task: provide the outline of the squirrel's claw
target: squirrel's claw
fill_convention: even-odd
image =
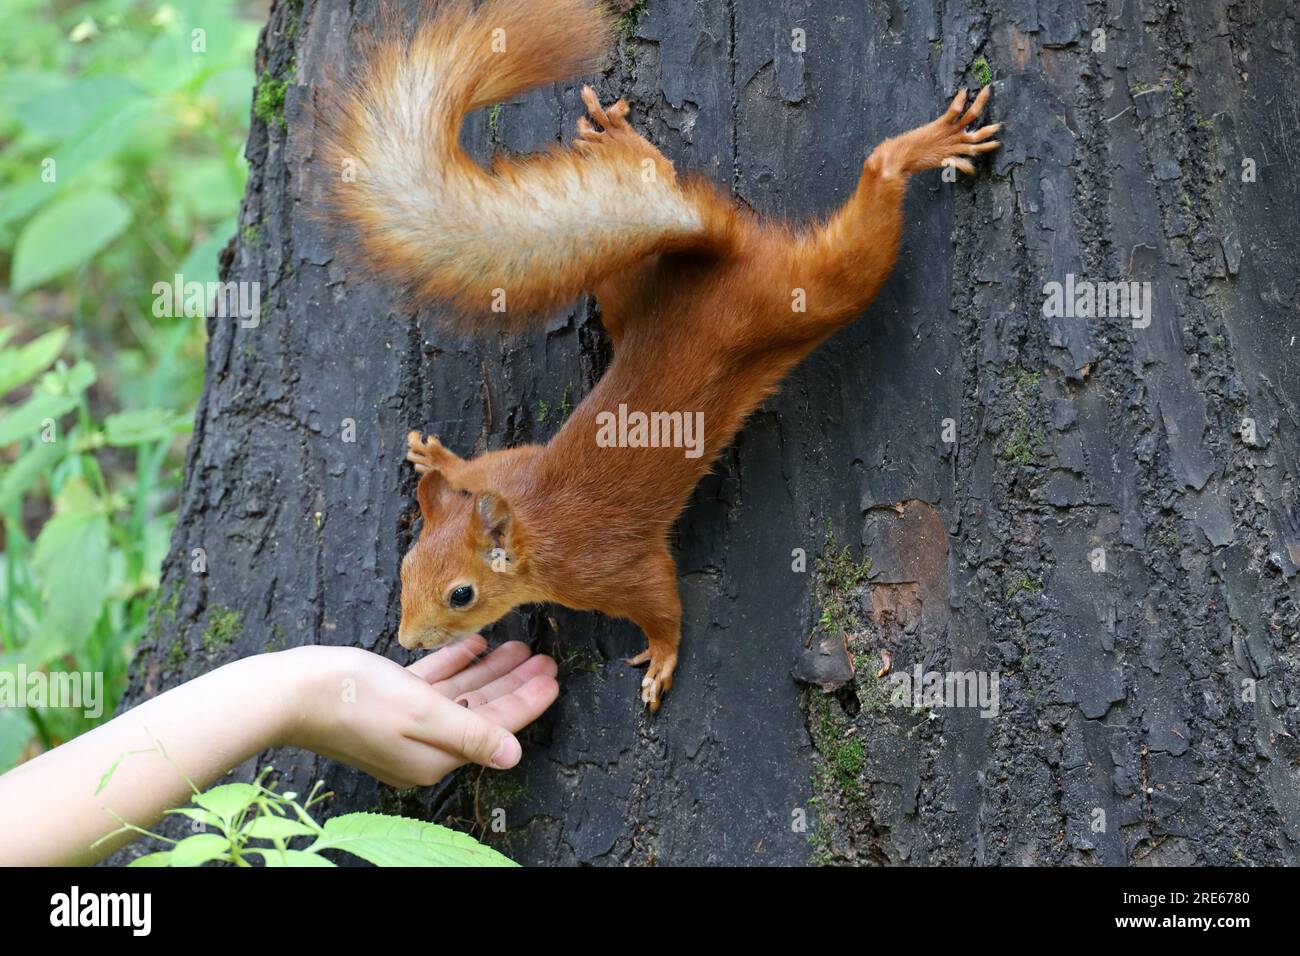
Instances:
[[[641,686],[641,698],[647,709],[654,713],[660,708],[662,697],[666,695],[672,686],[672,679],[677,660],[676,653],[664,650],[657,650],[652,647],[626,661],[631,666],[650,664]]]
[[[988,102],[991,86],[984,86],[968,109],[962,112],[966,97],[965,89],[961,90],[954,99],[944,117],[960,132],[956,140],[949,148],[956,156],[950,155],[942,160],[942,166],[950,166],[972,176],[976,168],[970,162],[957,157],[975,155],[1000,148],[1000,141],[989,139],[1002,127],[1001,123],[987,125],[975,131],[967,132],[965,128],[975,122],[983,112]]]
[[[974,122],[982,113],[987,103],[992,87],[987,85],[982,88],[971,106],[961,117],[957,122],[958,126],[964,128]],[[964,88],[959,95],[964,103],[965,95]],[[956,105],[956,99],[953,104]]]
[[[581,95],[590,117],[580,117],[577,122],[579,137],[578,146],[603,142],[609,139],[641,138],[626,120],[631,110],[626,101],[621,99],[608,108],[603,107],[594,89],[590,86],[584,86]]]
[[[967,92],[963,89],[958,92],[943,115],[936,120],[882,145],[884,163],[910,173],[938,167],[950,167],[971,176],[977,171],[974,164],[964,157],[971,157],[1000,148],[1000,141],[991,138],[1003,127],[1001,123],[990,124],[969,132],[966,127],[977,121],[988,103],[991,87],[985,85],[967,108]]]
[[[963,134],[966,141],[973,143],[986,140],[1002,128],[1003,124],[1000,122],[984,126],[974,132],[967,132]]]
[[[407,440],[408,450],[406,456],[406,460],[414,465],[417,473],[422,475],[440,466],[450,454],[441,444],[436,436],[424,437],[421,432],[414,430],[408,433]]]

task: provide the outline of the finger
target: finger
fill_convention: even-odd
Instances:
[[[586,117],[579,117],[577,123],[577,127],[580,135],[584,137],[592,137],[600,135]]]
[[[963,88],[956,94],[944,116],[944,119],[951,121],[955,120],[960,114],[966,102],[967,95],[967,91]]]
[[[538,718],[559,696],[559,686],[553,677],[538,674],[510,693],[466,712],[477,714],[513,732],[520,730]]]
[[[486,646],[486,640],[479,635],[475,635],[467,639],[456,643],[425,656],[408,666],[407,670],[431,684],[448,678],[464,670],[482,653]]]
[[[995,123],[982,127],[975,131],[963,134],[967,141],[972,142],[976,142],[987,139],[998,132],[1002,127],[1003,123]]]
[[[996,140],[991,140],[983,142],[962,144],[956,147],[960,152],[966,155],[972,155],[991,151],[1000,148],[1000,142]]]
[[[479,707],[514,691],[537,675],[555,678],[558,670],[555,661],[548,656],[539,654],[531,657],[513,670],[503,676],[479,689],[463,693],[455,699],[456,703],[473,708]]]
[[[430,694],[426,706],[416,715],[414,727],[405,736],[409,739],[443,750],[464,762],[470,762],[499,769],[507,769],[515,765],[522,755],[521,747],[509,728],[479,711],[459,706],[440,694]]]
[[[953,167],[966,174],[971,175],[975,175],[975,167],[967,160],[956,157],[948,157],[942,161],[941,165]]]
[[[608,109],[607,113],[610,119],[616,123],[622,121],[628,114],[631,109],[625,100],[621,99]]]
[[[523,642],[512,641],[504,644],[474,665],[447,676],[433,685],[435,691],[450,699],[469,691],[478,690],[522,664],[532,653]]]
[[[988,100],[992,86],[984,86],[969,109],[958,122],[959,126],[964,127],[974,122],[982,113]]]

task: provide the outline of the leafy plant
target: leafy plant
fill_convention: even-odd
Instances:
[[[171,532],[184,439],[201,384],[205,326],[201,318],[155,314],[154,284],[182,276],[205,284],[217,278],[217,253],[233,233],[247,173],[241,149],[248,129],[257,23],[240,14],[233,0],[96,0],[72,5],[9,0],[0,41],[0,252],[0,440],[0,672],[55,670],[104,674],[104,718],[112,714],[136,642],[143,633]],[[82,711],[41,706],[0,709],[0,772],[37,748],[54,746],[94,724]]]
[[[255,861],[270,867],[330,867],[336,865],[323,851],[344,851],[378,866],[515,866],[512,861],[466,834],[426,821],[369,812],[348,813],[319,822],[309,811],[330,796],[318,781],[301,804],[294,792],[280,794],[265,784],[270,768],[264,768],[254,783],[230,783],[201,792],[191,784],[194,794],[192,805],[167,812],[189,818],[198,832],[176,841],[128,823],[104,840],[130,831],[170,844],[170,848],[141,856],[131,866],[191,867],[213,862],[249,867]],[[101,792],[116,768],[116,763],[100,784]]]
[[[91,414],[89,392],[96,380],[95,367],[83,360],[70,365],[55,358],[70,336],[58,328],[19,348],[0,351],[0,389],[7,392],[30,385],[27,397],[0,413],[0,446],[18,442],[23,451],[0,475],[0,508],[5,548],[0,557],[0,671],[59,669],[103,673],[106,695],[102,712],[109,715],[124,681],[131,648],[143,632],[174,518],[156,507],[173,482],[162,473],[170,441],[190,428],[188,416],[154,408],[113,413],[97,422]],[[0,769],[13,763],[34,732],[46,748],[93,726],[84,709],[57,707],[49,701],[25,710],[0,709]],[[33,538],[28,536],[25,510],[42,486],[52,502],[52,511]],[[105,469],[100,462],[124,455],[135,462],[132,470]],[[0,344],[12,334],[0,331]]]

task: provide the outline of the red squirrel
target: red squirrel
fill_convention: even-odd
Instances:
[[[628,663],[647,666],[640,697],[653,712],[671,685],[679,647],[681,607],[668,534],[696,484],[752,412],[796,363],[867,308],[895,263],[903,224],[902,203],[909,175],[947,165],[972,175],[971,156],[998,148],[996,124],[968,131],[989,100],[986,86],[967,110],[964,89],[937,120],[879,144],[865,161],[855,193],[829,220],[802,228],[763,222],[703,179],[678,176],[671,162],[630,126],[624,100],[605,109],[589,86],[581,92],[588,111],[572,147],[522,159],[497,158],[489,172],[465,155],[457,139],[464,115],[537,86],[596,71],[613,34],[612,17],[600,0],[449,0],[423,12],[411,36],[391,9],[369,41],[358,79],[339,88],[328,110],[320,110],[327,167],[353,173],[334,177],[331,208],[353,229],[368,266],[403,287],[414,305],[446,301],[469,326],[515,330],[591,292],[614,350],[607,373],[548,443],[493,451],[466,461],[420,432],[409,433],[407,459],[416,466],[422,529],[401,565],[401,646],[434,648],[476,633],[521,604],[550,602],[632,620],[644,632],[648,648]],[[681,422],[704,424],[695,450],[680,448]],[[646,440],[645,420],[656,414],[670,441]]]

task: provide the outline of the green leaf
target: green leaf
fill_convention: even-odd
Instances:
[[[96,115],[85,127],[60,144],[51,159],[56,163],[53,168],[58,180],[52,183],[38,177],[29,178],[6,192],[0,208],[0,226],[19,222],[71,191],[84,180],[89,184],[94,184],[87,172],[95,170],[98,163],[106,164],[128,144],[138,137],[138,130],[155,105],[151,101],[139,99],[117,105]],[[156,119],[161,115],[154,111],[151,116]],[[111,170],[107,181],[113,182]]]
[[[0,482],[0,512],[7,512],[12,504],[22,496],[40,477],[49,473],[64,453],[68,443],[58,442],[37,442],[24,452],[12,466],[3,472]]]
[[[298,820],[292,818],[262,815],[256,818],[241,832],[250,839],[275,840],[286,840],[301,836],[316,836],[318,831]]]
[[[79,361],[69,369],[63,362],[57,362],[55,368],[44,374],[32,391],[46,394],[79,396],[95,382],[97,374],[93,365],[88,361]]]
[[[195,807],[180,807],[166,811],[166,815],[180,815],[215,829],[220,828],[223,822],[217,815],[209,811]]]
[[[100,502],[95,492],[83,478],[66,482],[59,491],[55,503],[55,514],[70,516],[77,515],[92,515],[100,513]]]
[[[229,842],[223,835],[204,833],[185,838],[175,845],[167,854],[169,858],[165,865],[177,867],[192,867],[227,857],[231,848]]]
[[[62,187],[61,195],[68,194],[71,186],[80,186],[82,176],[95,169],[97,164],[110,162],[140,135],[140,128],[148,117],[160,118],[155,104],[146,99],[136,98],[115,104],[109,109],[100,112],[93,120],[62,144],[55,154],[58,179]],[[87,175],[86,186],[93,185]]]
[[[20,123],[18,112],[19,106],[40,96],[64,90],[70,80],[57,71],[33,68],[23,69],[9,66],[0,78],[0,115],[7,121]]]
[[[0,447],[37,435],[47,419],[56,421],[77,407],[78,399],[75,395],[41,393],[33,395],[14,409],[0,416]]]
[[[43,607],[42,630],[76,643],[88,635],[98,619],[106,598],[109,567],[110,530],[107,518],[99,509],[97,501],[83,479],[77,478],[66,484],[56,503],[56,513],[43,527],[36,541],[33,554],[33,565],[39,581]]]
[[[261,789],[249,783],[233,783],[215,787],[196,796],[193,802],[197,805],[210,811],[226,821],[231,821],[240,813],[252,805],[262,794]]]
[[[94,122],[96,118],[116,109],[120,104],[140,97],[140,93],[128,79],[115,73],[70,79],[61,84],[47,83],[22,100],[17,107],[18,120],[28,129],[42,136],[59,139],[71,136],[84,126]]]
[[[14,291],[20,293],[83,265],[125,230],[132,218],[129,207],[113,193],[96,190],[79,193],[53,203],[34,216],[24,227],[16,242],[11,277]]]
[[[182,430],[182,426],[173,414],[163,409],[147,408],[116,413],[109,416],[105,421],[105,433],[107,444],[114,446],[127,446],[144,444],[168,438]]]
[[[144,855],[133,860],[127,865],[131,867],[165,867],[178,864],[173,864],[171,851],[162,851]]]
[[[33,735],[33,728],[22,709],[6,707],[0,709],[0,775],[16,765],[19,757]]]
[[[47,368],[61,352],[70,334],[70,329],[58,328],[18,348],[7,349],[0,354],[0,396],[32,379]]]
[[[73,651],[72,643],[63,633],[57,633],[51,628],[35,634],[20,647],[17,653],[29,672],[44,668],[51,662],[62,658]],[[46,710],[47,717],[50,712]]]
[[[178,201],[184,203],[198,219],[205,221],[219,220],[237,214],[244,185],[233,176],[230,164],[223,157],[213,156],[191,161],[176,169],[173,175],[171,188]]]
[[[247,849],[243,851],[245,855],[257,854],[261,856],[266,867],[333,867],[337,865],[319,854],[300,850],[289,850],[281,851],[274,848],[268,849]]]
[[[345,851],[380,866],[516,866],[508,858],[467,835],[433,823],[402,817],[370,813],[351,813],[332,818],[324,823],[322,836],[307,849],[313,851],[332,849]]]

